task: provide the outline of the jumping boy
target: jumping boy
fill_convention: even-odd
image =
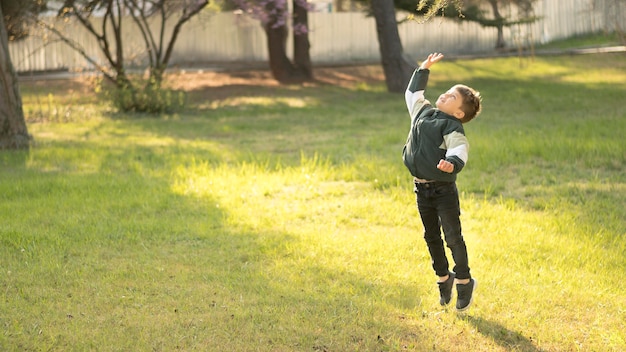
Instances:
[[[431,66],[444,58],[442,53],[433,53],[414,71],[404,96],[411,119],[411,128],[403,152],[404,163],[414,178],[417,205],[424,228],[424,236],[432,261],[432,266],[438,278],[441,305],[447,305],[451,300],[453,287],[456,279],[457,298],[456,307],[457,311],[464,311],[470,307],[477,281],[471,277],[466,246],[461,231],[459,198],[456,183],[456,176],[462,169],[467,161],[469,145],[462,124],[471,121],[481,111],[481,98],[479,93],[473,89],[464,85],[456,85],[439,96],[434,107],[424,97]],[[449,264],[441,235],[442,228],[446,244],[450,250],[455,264],[453,271],[449,271]]]

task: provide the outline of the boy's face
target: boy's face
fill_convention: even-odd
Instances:
[[[447,91],[439,96],[436,102],[436,106],[439,110],[455,117],[458,119],[462,119],[465,114],[461,109],[462,103],[462,98],[461,94],[457,91],[456,87],[453,87]]]

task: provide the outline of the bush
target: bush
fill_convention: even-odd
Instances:
[[[142,90],[131,86],[120,87],[111,87],[107,90],[105,95],[111,102],[115,108],[121,112],[132,112],[156,114],[165,113],[172,113],[181,109],[184,107],[186,100],[185,92],[164,88],[149,81]]]

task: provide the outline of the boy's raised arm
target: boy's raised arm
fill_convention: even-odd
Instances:
[[[426,60],[424,60],[420,66],[420,69],[428,69],[433,65],[443,59],[444,55],[441,53],[430,53]]]
[[[413,75],[410,80],[406,91],[405,92],[405,100],[412,122],[416,117],[418,113],[425,104],[430,104],[424,97],[424,93],[428,80],[429,68],[443,58],[443,54],[439,53],[430,53],[426,60],[423,61],[418,69],[414,71]]]

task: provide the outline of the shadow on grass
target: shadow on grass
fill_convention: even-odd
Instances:
[[[494,341],[494,342],[508,350],[512,350],[526,352],[541,352],[542,350],[533,344],[532,337],[528,338],[522,335],[521,333],[508,329],[499,323],[479,317],[467,315],[469,316],[459,316],[459,319],[468,322],[476,328],[476,330],[484,336]]]
[[[0,150],[0,165],[4,172],[9,172],[13,169],[24,166],[29,157],[29,150]]]

